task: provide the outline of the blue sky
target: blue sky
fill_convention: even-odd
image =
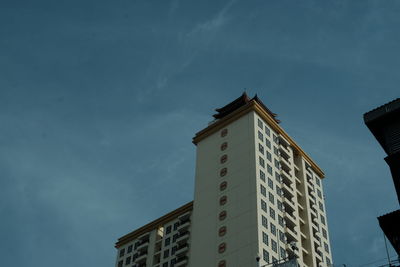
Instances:
[[[358,267],[374,261],[376,265],[384,263],[385,253],[383,239],[376,217],[399,207],[397,202],[388,167],[383,159],[384,153],[363,123],[362,114],[399,96],[400,42],[400,1],[338,1],[279,0],[229,1],[165,1],[119,0],[20,1],[2,0],[0,6],[0,237],[1,263],[5,266],[89,266],[106,267],[113,266],[115,258],[114,242],[122,235],[193,199],[195,151],[190,139],[212,119],[213,109],[224,105],[237,97],[245,90],[251,95],[256,93],[272,111],[278,114],[284,128],[315,160],[327,174],[324,183],[334,263]]]

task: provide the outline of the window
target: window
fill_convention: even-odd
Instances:
[[[166,234],[172,233],[171,232],[172,228],[170,224],[169,226],[166,227]]]
[[[279,238],[281,242],[286,243],[286,241],[285,234],[283,232],[279,231]]]
[[[279,161],[275,159],[274,162],[276,168],[279,169],[280,169],[280,162]]]
[[[263,248],[263,260],[267,263],[269,263],[269,253],[265,250]]]
[[[171,251],[171,255],[174,255],[177,249],[177,246],[173,246]]]
[[[267,245],[268,245],[268,235],[266,233],[262,232],[262,239],[264,244]]]
[[[272,261],[273,263],[277,263],[278,261],[276,258],[272,256]]]
[[[179,234],[174,234],[173,237],[173,241],[174,243],[179,236]]]
[[[175,222],[177,223],[174,223],[174,225],[173,229],[176,230],[177,230],[178,226],[179,226],[179,222]]]
[[[131,253],[132,251],[133,246],[131,244],[129,247],[128,245],[127,253]]]
[[[263,142],[264,140],[263,135],[259,130],[258,132],[258,139]]]
[[[325,220],[324,216],[320,215],[321,222],[325,225]]]
[[[263,211],[267,212],[267,205],[265,201],[263,200],[261,200],[261,207]]]
[[[283,194],[282,189],[281,189],[277,187],[276,186],[276,191],[279,196],[282,196]]]
[[[222,196],[219,201],[220,205],[222,206],[226,204],[227,202],[227,196]]]
[[[270,191],[269,193],[269,200],[273,205],[274,203],[274,196]]]
[[[258,128],[259,126],[262,130],[263,128],[263,124],[261,120],[259,118],[258,120]]]
[[[327,232],[323,227],[322,229],[322,234],[325,239],[327,239]]]
[[[163,263],[162,267],[168,267],[168,262],[164,262],[166,263]]]
[[[270,150],[271,148],[271,143],[267,138],[265,139],[266,145]]]
[[[280,248],[280,257],[284,259],[285,257],[286,259],[286,252],[284,248]]]
[[[331,262],[329,258],[327,256],[326,258],[326,262],[329,267],[331,264]]]
[[[320,190],[318,189],[316,189],[318,197],[322,199],[322,194]]]
[[[322,211],[324,211],[324,208],[322,203],[320,201],[319,204],[319,209]]]
[[[121,259],[118,263],[118,267],[122,267],[123,265],[123,261]]]
[[[228,129],[223,129],[221,132],[221,137],[225,137],[228,133]]]
[[[166,238],[165,240],[165,244],[163,245],[168,246],[170,243],[171,239],[170,238]]]
[[[283,217],[282,218],[279,214],[278,216],[278,222],[280,226],[284,227],[285,225]]]
[[[220,170],[220,177],[224,177],[227,173],[227,168],[224,168]]]
[[[277,200],[277,205],[278,209],[282,212],[284,211],[283,204],[281,201]]]
[[[227,212],[225,211],[221,211],[219,214],[219,220],[222,221],[227,217]]]
[[[275,220],[275,212],[273,208],[271,207],[269,208],[270,212],[270,217]]]
[[[279,152],[277,148],[277,147],[274,146],[273,151],[274,149],[274,154],[277,156],[279,156]]]
[[[221,182],[220,185],[220,191],[224,191],[227,187],[227,182],[225,181],[223,182]]]
[[[261,180],[265,182],[265,174],[261,169],[259,172],[260,178]]]
[[[260,189],[261,193],[265,198],[266,196],[266,188],[262,185],[260,185]]]
[[[225,142],[223,143],[222,143],[220,147],[221,151],[223,151],[227,149],[228,145],[228,144],[229,143]]]
[[[259,152],[262,154],[264,154],[264,148],[260,143],[259,145]],[[267,153],[268,153],[268,152],[267,151]]]
[[[260,156],[259,158],[259,164],[263,167],[265,167],[265,165],[264,158],[263,160]]]
[[[275,240],[271,239],[271,246],[273,251],[276,252],[277,252],[277,242]]]
[[[266,125],[265,127],[265,134],[268,136],[270,136],[270,130]]]
[[[163,258],[165,258],[169,257],[169,249],[168,249],[164,251],[164,255]]]
[[[271,153],[267,151],[266,154],[267,158],[271,163],[272,161],[272,157]]]
[[[220,237],[224,236],[225,235],[227,230],[226,226],[223,226],[219,228],[219,232],[218,233]]]
[[[281,177],[279,173],[277,172],[275,172],[275,177],[276,181],[280,183],[281,181]]]
[[[228,157],[226,154],[222,156],[221,155],[220,162],[221,164],[225,163],[227,161]]]
[[[176,262],[176,258],[174,258],[169,262],[171,263],[171,267],[173,267]]]
[[[277,144],[279,144],[279,142],[278,138],[274,133],[273,136],[273,141]]]
[[[221,253],[225,252],[226,248],[226,243],[224,242],[222,243],[218,246],[218,252]]]
[[[272,168],[268,163],[267,165],[267,171],[271,176],[273,173]]]
[[[131,257],[130,255],[127,259],[126,257],[125,265],[127,265],[131,263]]]
[[[272,223],[270,223],[270,230],[273,235],[276,236],[276,226]]]
[[[315,177],[316,181],[316,183],[319,187],[320,185],[320,179],[317,177]]]
[[[263,227],[268,228],[268,222],[266,217],[262,215],[262,223]]]
[[[268,179],[268,186],[273,190],[274,189],[273,182],[269,177]]]
[[[226,267],[226,261],[225,260],[221,260],[220,262],[219,260],[218,267]]]
[[[120,250],[119,257],[120,257],[124,256],[125,252],[125,249],[124,248]]]
[[[324,248],[327,253],[329,253],[329,247],[327,243],[324,243]]]

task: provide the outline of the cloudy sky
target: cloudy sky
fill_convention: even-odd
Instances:
[[[327,174],[324,181],[334,263],[357,267],[384,264],[385,252],[382,235],[376,217],[399,207],[383,151],[363,123],[362,114],[399,96],[400,74],[400,1],[338,0],[323,1],[293,0],[209,1],[81,0],[55,1],[0,0],[0,253],[2,266],[110,267],[114,265],[116,252],[113,245],[117,238],[193,199],[195,151],[190,139],[210,121],[214,108],[220,107],[237,97],[245,90],[251,95],[257,93],[269,108],[278,114],[284,128],[315,160]]]

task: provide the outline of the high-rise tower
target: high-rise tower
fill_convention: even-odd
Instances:
[[[176,266],[203,267],[207,266],[226,267],[240,267],[257,266],[257,258],[259,266],[296,258],[299,265],[313,267],[328,266],[332,263],[322,185],[323,172],[280,126],[275,114],[270,111],[257,97],[250,99],[245,93],[237,99],[218,110],[214,116],[215,120],[193,138],[193,142],[197,147],[195,187],[194,201],[155,221],[119,239],[116,246],[119,250],[116,267],[126,266],[127,257],[129,266],[155,266],[159,267]]]

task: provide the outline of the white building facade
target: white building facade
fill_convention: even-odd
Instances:
[[[118,252],[116,266],[155,266],[159,267],[178,266],[203,267],[205,266],[232,267],[262,266],[297,258],[298,265],[306,267],[330,266],[332,262],[322,183],[325,174],[315,163],[288,135],[280,126],[274,114],[256,97],[251,99],[244,95],[217,111],[216,118],[209,126],[197,133],[193,140],[197,148],[195,187],[194,201],[136,231],[120,238],[116,245]],[[148,235],[146,258],[142,245],[143,235]],[[175,232],[166,231],[170,225],[175,225]]]

